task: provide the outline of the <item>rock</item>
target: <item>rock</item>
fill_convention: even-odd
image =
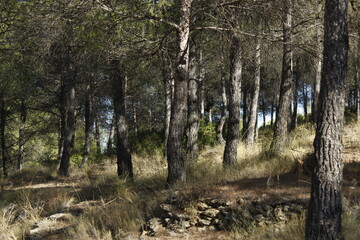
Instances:
[[[203,211],[207,209],[212,208],[210,206],[203,202],[199,202],[197,205],[197,209],[201,211]]]
[[[171,195],[173,196],[168,197],[165,202],[169,204],[178,204],[176,203],[180,202],[179,192],[177,191],[176,191]]]
[[[185,229],[187,229],[191,227],[193,225],[189,222],[191,221],[182,221],[181,223],[181,227]]]
[[[254,215],[254,219],[259,222],[264,222],[265,221],[265,217],[263,215],[259,214],[255,216]]]
[[[175,210],[177,208],[173,205],[169,204],[161,204],[160,207],[163,211],[167,212],[171,212]]]
[[[180,220],[189,220],[190,218],[187,214],[179,212],[174,212],[173,215],[174,217]]]
[[[246,209],[242,209],[241,213],[240,213],[243,218],[245,219],[252,220],[253,218],[250,212]]]
[[[304,209],[303,205],[294,204],[293,209],[293,211],[297,213],[301,213]]]
[[[154,236],[158,230],[162,227],[161,220],[160,218],[153,218],[149,220],[148,220],[146,224],[146,228],[147,232],[146,235],[150,236]]]
[[[214,208],[217,208],[221,206],[225,206],[226,204],[226,202],[222,199],[208,199],[204,202],[206,202],[206,204]]]
[[[70,225],[61,223],[56,221],[45,218],[36,223],[30,231],[26,239],[31,240],[53,239],[62,239],[60,238],[62,237],[57,235],[61,235],[66,229],[70,227]],[[51,237],[56,236],[55,238]]]
[[[287,205],[285,205],[283,209],[284,209],[285,212],[289,212],[290,207]]]
[[[72,219],[73,217],[73,215],[69,213],[58,213],[54,214],[48,217],[48,219],[55,221],[68,221]]]
[[[208,209],[202,212],[202,214],[211,218],[215,218],[220,212],[218,209],[210,208],[212,209]]]
[[[208,229],[210,231],[216,231],[216,228],[213,226],[209,226]]]
[[[240,198],[237,200],[237,204],[242,204],[246,202],[246,200],[242,198]]]
[[[198,221],[201,227],[202,226],[210,226],[211,225],[211,221],[204,219],[198,219]]]
[[[275,208],[274,213],[276,219],[281,221],[285,221],[286,220],[286,216],[285,215],[280,207],[276,207],[278,208]]]

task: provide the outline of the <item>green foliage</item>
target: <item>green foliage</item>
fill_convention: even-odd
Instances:
[[[216,123],[211,122],[207,122],[203,117],[200,121],[199,136],[199,146],[200,148],[204,148],[206,146],[213,146],[217,144],[216,133]]]
[[[154,155],[158,152],[163,152],[164,150],[164,136],[163,132],[152,131],[148,130],[142,130],[130,137],[131,148],[132,152],[143,156],[150,155]]]
[[[347,124],[351,124],[356,122],[357,121],[356,108],[354,107],[345,107],[345,123]]]

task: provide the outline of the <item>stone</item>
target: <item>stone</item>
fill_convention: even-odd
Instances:
[[[176,207],[174,205],[168,204],[162,204],[161,203],[160,208],[170,216],[174,216],[173,215],[172,213],[175,211]]]
[[[146,223],[145,228],[145,232],[144,230],[143,235],[151,236],[151,237],[155,236],[158,231],[162,228],[163,228],[162,223],[160,218],[150,218]]]
[[[176,218],[182,220],[189,220],[190,218],[187,214],[179,212],[173,212],[172,215]]]
[[[255,215],[254,218],[255,220],[259,222],[263,222],[265,219],[265,217],[261,214],[257,214],[259,215]]]
[[[242,217],[246,219],[250,219],[249,220],[253,219],[253,218],[250,212],[246,209],[242,209],[241,214]]]
[[[241,204],[240,205],[246,202],[246,200],[242,198],[240,198],[237,200],[237,204]]]
[[[177,191],[175,191],[170,197],[166,199],[166,203],[171,204],[175,204],[179,202],[180,200],[179,196],[179,192]]]
[[[48,217],[48,219],[55,221],[70,221],[73,217],[73,215],[69,213],[57,213],[55,214],[54,214]]]
[[[221,212],[217,209],[211,208],[212,209],[208,209],[202,212],[203,215],[213,218],[214,218]]]
[[[287,212],[289,212],[290,207],[287,205],[284,206],[284,211]]]
[[[189,222],[191,221],[182,221],[181,223],[181,227],[187,229],[191,227],[193,225]]]
[[[276,219],[281,221],[285,221],[286,220],[286,216],[285,215],[280,207],[276,207],[278,208],[275,208],[274,213]]]
[[[206,204],[214,208],[217,208],[221,206],[225,206],[226,202],[222,199],[208,199],[204,202],[206,202]]]
[[[208,229],[210,231],[216,231],[216,228],[213,226],[209,226]]]
[[[198,219],[198,221],[200,224],[200,226],[210,226],[211,225],[211,221],[204,219]]]
[[[210,206],[203,202],[199,202],[197,205],[197,209],[201,211],[203,211],[207,209],[212,208]]]

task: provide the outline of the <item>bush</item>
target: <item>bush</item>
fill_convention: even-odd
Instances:
[[[204,118],[200,120],[199,136],[198,140],[199,144],[199,146],[201,149],[208,145],[213,146],[217,144],[216,133],[216,123],[211,122],[207,122]]]
[[[164,135],[166,135],[162,132],[159,132],[147,130],[143,131],[139,131],[136,135],[131,136],[130,139],[131,148],[132,152],[141,155],[153,155],[160,151],[164,151]]]

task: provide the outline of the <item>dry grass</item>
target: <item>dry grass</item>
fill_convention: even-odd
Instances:
[[[147,217],[153,216],[157,206],[176,189],[166,189],[167,164],[162,152],[149,156],[133,155],[134,172],[136,177],[134,181],[122,181],[116,175],[115,160],[109,159],[100,164],[89,165],[84,169],[72,169],[72,179],[62,179],[56,176],[55,168],[31,167],[11,177],[10,181],[14,182],[14,187],[37,184],[40,188],[16,189],[16,202],[20,208],[29,213],[26,219],[14,223],[10,221],[8,215],[0,215],[0,239],[20,239],[24,234],[37,219],[60,211],[74,202],[89,200],[101,200],[103,205],[92,209],[74,220],[75,228],[70,228],[66,234],[75,239],[123,239],[127,232],[137,232]],[[260,135],[258,142],[249,148],[241,143],[238,148],[238,163],[233,167],[224,169],[222,165],[222,159],[224,147],[220,145],[212,147],[207,147],[200,153],[199,160],[188,168],[188,183],[184,191],[195,189],[201,189],[209,185],[248,178],[268,177],[293,171],[299,161],[303,160],[313,149],[312,143],[314,136],[314,131],[311,126],[304,125],[300,127],[290,135],[289,143],[285,151],[279,156],[274,157],[267,153],[271,139],[269,134]],[[288,222],[282,231],[275,232],[268,228],[257,229],[250,235],[238,230],[234,232],[234,239],[291,239],[302,239],[304,228],[304,217]],[[344,233],[347,239],[360,239],[353,236],[359,236],[358,225],[360,221],[360,214],[353,211],[344,211]],[[358,146],[358,141],[357,137],[360,132],[360,124],[345,127],[345,145],[347,150]],[[13,201],[13,195],[8,195],[8,200],[0,198],[4,202]]]

